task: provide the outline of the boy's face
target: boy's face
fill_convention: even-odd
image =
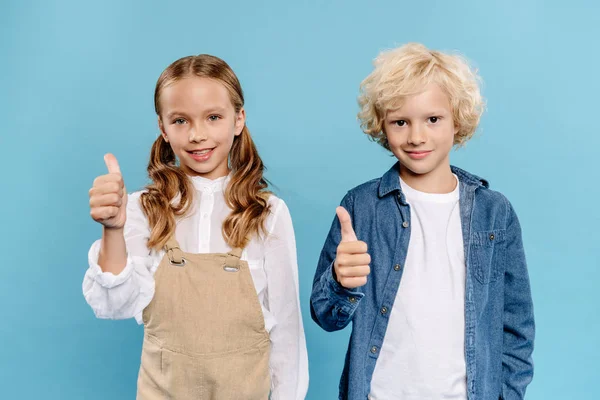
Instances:
[[[437,84],[429,84],[422,93],[408,97],[400,108],[388,111],[384,123],[384,128],[390,149],[399,161],[406,172],[418,179],[429,177],[436,179],[447,176],[450,171],[449,154],[454,144],[454,137],[458,130],[453,120],[452,110],[448,97]]]

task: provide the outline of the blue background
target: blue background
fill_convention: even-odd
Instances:
[[[159,73],[175,59],[191,54],[210,53],[224,58],[237,73],[245,90],[249,126],[268,168],[268,176],[291,209],[297,235],[301,295],[310,361],[311,383],[308,399],[335,399],[349,332],[325,333],[309,319],[309,295],[316,261],[338,202],[349,188],[384,173],[394,160],[362,134],[356,121],[358,84],[371,70],[371,61],[379,51],[416,40],[436,49],[461,51],[481,70],[488,107],[478,136],[452,156],[452,162],[490,180],[493,188],[504,192],[514,204],[522,223],[531,276],[538,330],[535,353],[536,372],[527,399],[599,399],[600,341],[599,183],[598,152],[600,141],[598,122],[600,6],[594,1],[370,1],[232,1],[228,2],[74,1],[3,1],[0,5],[0,161],[2,166],[0,237],[0,399],[134,399],[143,329],[133,322],[96,320],[80,292],[88,247],[101,231],[89,216],[87,192],[95,176],[104,173],[103,154],[112,151],[118,158],[130,191],[146,184],[145,168],[151,144],[158,133],[153,107],[153,89]]]

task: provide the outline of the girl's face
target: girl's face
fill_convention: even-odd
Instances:
[[[224,85],[218,81],[213,79],[193,76],[176,81],[162,88],[159,101],[161,111],[158,119],[160,129],[165,140],[169,143],[180,162],[181,167],[187,175],[215,179],[227,175],[229,171],[228,164],[228,156],[235,136],[240,135],[245,124],[245,112],[243,108],[237,113],[230,99],[228,91]]]

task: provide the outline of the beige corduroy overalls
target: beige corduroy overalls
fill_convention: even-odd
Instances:
[[[137,400],[162,400],[166,399],[183,400],[265,400],[269,398],[270,386],[269,359],[270,351],[269,335],[265,329],[262,311],[247,262],[240,260],[242,250],[237,248],[226,254],[188,254],[181,251],[175,238],[171,238],[166,245],[166,254],[155,273],[155,295],[143,313],[145,330],[138,384]]]

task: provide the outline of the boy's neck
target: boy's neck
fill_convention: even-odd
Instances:
[[[456,189],[457,181],[452,172],[449,163],[448,165],[440,166],[436,169],[426,174],[417,174],[402,166],[400,168],[400,177],[410,187],[418,191],[426,193],[439,194],[450,193]]]

